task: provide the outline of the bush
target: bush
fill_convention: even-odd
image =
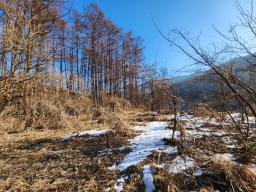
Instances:
[[[37,102],[30,110],[30,114],[27,114],[26,123],[25,127],[27,128],[36,129],[55,129],[62,128],[63,126],[63,122],[62,113],[61,109],[51,104],[47,103]]]
[[[106,98],[103,102],[103,104],[105,107],[109,109],[109,111],[114,112],[118,112],[131,110],[132,106],[130,102],[127,100],[123,98],[113,97],[109,97],[111,98],[106,97]]]

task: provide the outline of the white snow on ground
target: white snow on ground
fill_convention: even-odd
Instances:
[[[156,121],[158,122],[153,122],[149,123],[145,126],[139,126],[133,127],[134,130],[142,132],[134,138],[129,140],[131,147],[131,152],[126,155],[119,165],[115,164],[108,168],[109,170],[113,170],[117,169],[122,171],[130,166],[135,165],[141,162],[147,158],[153,151],[157,151],[161,153],[161,152],[169,154],[177,153],[177,147],[174,147],[165,145],[163,139],[166,138],[170,138],[172,134],[172,130],[166,129],[167,123],[165,122],[160,122]],[[154,191],[153,178],[151,172],[149,164],[148,166],[144,166],[143,172],[143,176],[146,188],[149,192]],[[116,181],[114,187],[115,191],[119,192],[123,190],[123,185],[127,177],[121,176]],[[178,135],[178,131],[177,133],[176,137]]]
[[[69,134],[62,137],[62,141],[65,141],[71,139],[73,137],[78,136],[78,133],[71,133],[73,134]]]
[[[249,116],[248,118],[248,122],[251,123],[255,123],[256,121],[255,117]]]
[[[175,173],[179,173],[195,166],[195,163],[193,158],[186,156],[185,157],[181,156],[177,156],[172,162],[169,166],[169,172]]]
[[[141,131],[141,134],[130,140],[132,151],[126,155],[122,161],[117,167],[121,172],[130,166],[135,165],[141,162],[147,158],[152,152],[158,150],[162,151],[166,151],[168,153],[176,153],[178,148],[174,147],[166,146],[164,143],[163,139],[166,138],[170,138],[172,133],[172,130],[168,129],[166,129],[167,123],[165,122],[152,122],[148,124],[146,125],[148,126],[139,126],[132,128],[138,131]]]
[[[215,154],[212,156],[213,160],[218,161],[235,161],[236,159],[232,154],[226,153],[222,153],[224,154]]]
[[[126,180],[127,180],[135,176],[135,174],[131,174],[129,175],[128,175],[124,176],[126,175],[121,175],[116,181],[114,185],[114,188],[116,192],[120,192],[123,191],[123,186]]]
[[[153,177],[151,172],[150,165],[144,165],[143,170],[143,179],[145,186],[145,192],[152,192],[156,189],[155,188],[153,181]]]
[[[256,122],[256,118],[252,116],[248,116],[248,121],[245,115],[244,117],[244,123],[247,124],[247,123],[251,124]],[[241,113],[235,113],[231,114],[231,115],[236,122],[241,121],[242,118]],[[232,120],[230,116],[228,115],[226,115],[226,123],[232,123]]]
[[[85,131],[79,132],[79,136],[87,135],[92,136],[96,136],[94,137],[106,134],[110,131],[108,130],[91,130],[89,131]]]
[[[189,157],[184,157],[187,159],[183,159],[185,158],[181,156],[179,156],[175,158],[171,164],[168,164],[162,163],[158,165],[153,165],[158,168],[162,168],[166,169],[171,173],[175,173],[173,174],[180,173],[186,173],[183,171],[185,171],[190,168],[195,168],[196,166],[196,165],[193,158]],[[202,169],[198,167],[194,170],[193,176],[201,176],[203,173]]]
[[[115,164],[111,165],[113,166],[108,167],[108,170],[112,171],[116,169],[117,167],[117,165]]]
[[[194,172],[194,174],[192,175],[196,176],[200,176],[204,173],[203,172],[201,168],[197,168]]]
[[[238,142],[238,141],[230,136],[225,136],[221,138],[221,141],[228,146],[226,147],[228,148],[238,148],[237,144]]]
[[[202,129],[198,128],[194,129],[189,129],[185,131],[187,132],[185,132],[187,137],[189,137],[193,136],[193,138],[202,138],[204,136],[210,136],[211,134],[210,129],[206,128],[203,129],[202,127]]]
[[[216,118],[212,117],[196,117],[192,115],[184,114],[178,114],[177,116],[178,120],[186,122],[187,127],[185,128],[197,128],[201,127],[206,123],[208,123],[212,125],[228,125],[233,122],[229,115],[226,115],[225,120],[223,121],[218,121]],[[244,117],[244,122],[245,124],[249,123],[251,124],[256,122],[256,118],[252,116],[248,116],[248,122],[246,117]],[[239,113],[233,113],[231,115],[235,121],[241,121],[241,114]],[[169,115],[168,118],[170,119],[174,118],[174,115]]]
[[[62,141],[65,141],[71,139],[72,137],[81,136],[87,135],[90,136],[95,137],[107,134],[107,133],[111,131],[106,129],[104,130],[92,130],[79,132],[66,135],[62,137]]]
[[[115,191],[117,192],[121,192],[123,189],[123,184],[125,181],[126,180],[122,177],[118,179],[117,179],[115,184],[114,187]]]
[[[130,166],[138,164],[147,158],[154,151],[158,151],[159,153],[176,154],[178,151],[176,146],[165,146],[163,139],[172,137],[172,129],[166,129],[167,122],[156,121],[147,124],[146,126],[137,126],[132,129],[140,132],[140,134],[134,138],[129,140],[130,144],[131,151],[124,157],[120,164],[117,165],[115,164],[110,167],[109,166],[109,170],[116,170],[123,171]],[[229,146],[226,147],[232,148],[236,147],[237,142],[238,141],[234,139],[223,130],[216,127],[216,125],[225,125],[230,123],[228,121],[222,122],[218,122],[215,118],[199,117],[195,117],[191,115],[178,115],[179,120],[184,123],[186,137],[201,138],[205,136],[214,136],[221,137],[221,142]],[[164,168],[168,170],[172,173],[180,173],[184,174],[187,169],[191,168],[195,169],[194,170],[193,176],[199,176],[203,174],[203,171],[196,164],[195,160],[192,157],[176,156],[170,164],[165,164],[155,165],[153,166]],[[143,179],[146,187],[146,191],[154,191],[153,177],[151,172],[150,165],[145,165],[143,168]],[[229,161],[235,163],[235,158],[233,155],[226,153],[222,154],[214,154],[212,157],[213,160],[218,161]],[[124,183],[128,178],[122,176],[117,179],[114,187],[116,191],[122,191]],[[178,139],[180,134],[178,130],[175,134],[175,138]],[[240,117],[236,114],[234,114],[235,119]],[[255,169],[255,165],[251,165],[252,169]],[[173,118],[170,114],[170,119]],[[254,121],[251,118],[250,121]]]
[[[221,130],[214,128],[209,128],[208,125],[212,125],[216,126],[221,124],[221,122],[218,122],[215,118],[205,117],[194,117],[193,115],[189,115],[183,114],[185,115],[178,115],[178,120],[183,122],[186,130],[186,136],[187,138],[192,136],[194,138],[201,138],[204,136],[209,136],[213,135],[218,136],[222,136],[226,134],[223,130]]]
[[[192,136],[194,138],[202,138],[204,136],[222,136],[226,135],[225,131],[214,128],[206,128],[202,127],[192,128],[191,130],[192,125],[191,127],[190,124],[186,124],[185,127],[187,128],[191,128],[189,129],[187,129],[185,133],[186,133],[186,137],[190,137]]]
[[[176,146],[169,146],[164,149],[162,150],[159,150],[159,152],[163,152],[167,154],[173,154],[178,153],[178,150]]]

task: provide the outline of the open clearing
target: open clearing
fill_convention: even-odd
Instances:
[[[0,189],[3,191],[14,191],[18,190],[25,191],[81,191],[85,190],[102,191],[151,191],[158,190],[165,191],[178,190],[171,187],[178,185],[178,188],[183,191],[198,190],[205,188],[222,191],[229,190],[230,187],[224,174],[219,170],[215,169],[219,163],[233,167],[247,168],[253,176],[256,174],[255,164],[256,166],[255,158],[245,164],[237,156],[237,151],[241,146],[234,135],[225,131],[218,126],[221,123],[212,118],[195,117],[187,115],[180,115],[179,120],[183,123],[186,128],[185,136],[182,138],[178,130],[175,135],[176,143],[170,143],[170,139],[172,134],[172,130],[167,128],[168,123],[163,121],[157,121],[149,122],[144,125],[134,126],[131,128],[138,133],[132,137],[119,134],[112,130],[103,129],[86,131],[69,134],[57,139],[40,139],[17,143],[14,145],[1,147],[1,154]],[[228,122],[222,122],[222,124],[228,124]],[[190,144],[193,139],[194,145]]]

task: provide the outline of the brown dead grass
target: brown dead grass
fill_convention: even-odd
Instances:
[[[225,183],[229,189],[229,190],[234,191],[246,191],[251,192],[256,191],[256,174],[255,170],[250,167],[245,165],[241,165],[223,161],[213,161],[215,162],[210,162],[210,164],[208,164],[210,170],[217,175],[218,175],[219,182],[214,184],[223,183]]]
[[[156,189],[165,192],[195,191],[201,191],[208,192],[216,190],[223,191],[245,191],[252,192],[256,190],[256,174],[255,170],[248,166],[235,164],[221,161],[217,162],[210,161],[201,168],[206,171],[200,176],[196,177],[190,174],[188,170],[186,175],[180,173],[174,174],[168,172],[168,169],[155,167],[153,166],[153,170],[154,182]]]
[[[117,176],[115,171],[109,171],[108,167],[115,163],[120,162],[127,151],[114,149],[126,144],[128,137],[124,137],[114,133],[103,136],[92,138],[85,136],[75,137],[67,141],[61,141],[61,139],[53,139],[47,138],[28,140],[18,141],[15,145],[2,147],[0,151],[1,160],[0,163],[0,191],[84,191],[102,191],[106,188],[113,187],[116,176]]]
[[[134,132],[130,130],[128,125],[132,122],[138,111],[134,110],[127,111],[129,104],[122,100],[118,100],[121,109],[113,112],[106,108],[95,109],[92,104],[91,100],[85,95],[81,93],[74,94],[48,87],[42,86],[38,83],[28,86],[25,98],[18,98],[14,101],[8,103],[0,113],[0,191],[101,191],[109,187],[113,188],[117,172],[108,170],[108,167],[121,161],[123,157],[128,151],[114,149],[127,144],[128,139],[134,136]],[[111,134],[93,138],[89,138],[88,136],[74,137],[67,141],[62,141],[62,136],[72,133],[93,129],[112,129]],[[100,112],[100,115],[93,116],[95,111]]]
[[[110,112],[108,108],[102,108],[96,109],[93,107],[91,99],[83,93],[70,93],[70,92],[58,89],[52,86],[47,87],[40,82],[36,80],[27,84],[26,83],[22,84],[22,89],[16,89],[19,95],[24,95],[21,97],[15,97],[7,103],[5,105],[0,112],[0,145],[14,143],[20,140],[47,138],[57,138],[68,133],[76,132],[84,130],[105,128],[114,129],[122,132],[129,131],[125,122],[123,121],[129,121],[131,111],[118,110],[118,115],[114,112]],[[116,98],[118,104],[122,108],[131,108],[129,102]],[[95,111],[100,111],[101,115],[95,118],[94,115]]]
[[[114,149],[127,144],[127,140],[136,134],[127,127],[132,124],[143,124],[148,121],[167,120],[166,117],[155,113],[132,109],[129,103],[121,99],[111,98],[105,101],[104,107],[95,109],[87,96],[81,93],[74,94],[52,88],[47,88],[35,83],[33,87],[27,87],[28,92],[25,99],[19,98],[6,106],[0,114],[0,191],[102,191],[110,187],[112,191],[116,178],[122,174],[133,175],[124,185],[125,191],[144,191],[142,170],[144,164],[170,163],[175,156],[163,154],[154,153],[146,160],[135,166],[130,167],[125,173],[107,170],[109,166],[119,163],[128,151]],[[174,191],[187,191],[191,190],[202,191],[211,191],[215,189],[232,191],[255,191],[255,171],[247,166],[240,166],[223,162],[210,162],[203,165],[203,169],[210,172],[196,178],[190,174],[171,174],[165,169],[151,166],[154,178],[155,189],[165,192]],[[225,146],[214,138],[206,137],[185,143],[177,142],[179,154],[188,154],[197,160],[201,154],[211,155],[216,152],[225,152]],[[107,128],[112,130],[111,134],[106,135],[95,138],[89,138],[88,136],[74,137],[67,141],[60,141],[63,136],[70,133],[93,129]],[[201,157],[202,162],[206,159]]]
[[[25,82],[21,85],[22,89],[14,89],[17,91],[13,93],[9,93],[10,98],[1,109],[0,114],[0,133],[3,132],[15,133],[22,132],[25,130],[41,130],[54,129],[54,130],[67,128],[72,129],[83,128],[86,123],[84,122],[90,120],[91,116],[90,116],[93,106],[90,98],[83,93],[74,93],[64,90],[58,89],[53,86],[45,86],[40,80],[36,80],[30,83]]]
[[[122,98],[114,97],[109,97],[105,96],[103,99],[103,104],[104,108],[108,109],[108,111],[115,112],[119,112],[128,111],[132,110],[132,106],[130,102],[129,101]]]

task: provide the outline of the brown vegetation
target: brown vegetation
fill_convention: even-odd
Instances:
[[[232,152],[242,164],[255,163],[255,122],[249,122],[249,115],[256,117],[255,71],[253,62],[248,70],[252,75],[249,82],[238,77],[231,67],[220,67],[220,60],[213,58],[190,40],[185,34],[179,31],[173,32],[187,44],[192,53],[163,35],[168,42],[177,47],[197,63],[209,68],[218,78],[212,79],[217,87],[215,92],[216,98],[209,97],[195,103],[191,108],[192,114],[202,117],[216,117],[222,123],[229,117],[232,122],[225,126],[206,123],[202,126],[214,129],[220,129],[236,139],[239,147],[228,149],[225,143],[221,143],[221,136],[204,136],[199,139],[185,137],[186,128],[177,116],[181,113],[180,103],[185,101],[178,97],[175,87],[167,77],[166,71],[156,72],[154,68],[142,65],[143,57],[142,39],[122,30],[106,17],[96,4],[88,4],[81,13],[71,9],[70,15],[71,21],[65,20],[64,2],[60,0],[43,1],[31,0],[0,1],[0,142],[0,191],[102,191],[113,186],[119,171],[110,171],[107,167],[120,162],[129,149],[120,149],[135,134],[128,125],[153,121],[168,121],[173,133],[171,140],[166,140],[166,144],[177,146],[178,154],[171,155],[156,153],[137,165],[129,167],[124,174],[133,175],[123,187],[128,191],[143,191],[141,167],[146,164],[152,164],[154,183],[157,189],[164,191],[212,191],[216,189],[224,191],[255,191],[256,171],[245,165],[230,163],[223,161],[214,161],[209,158],[215,153]],[[187,170],[186,174],[173,174],[158,166],[159,162],[170,164],[176,155],[184,156],[191,155],[205,171],[201,176],[193,176],[193,169]],[[64,135],[92,129],[110,129],[109,133],[96,137],[76,135],[67,140],[63,140]],[[234,26],[230,39],[220,33],[224,37],[237,44],[228,52],[235,52],[234,49],[242,49],[255,58],[254,54],[240,39]],[[238,5],[238,9],[242,17],[241,24],[255,35],[255,19]],[[241,117],[239,121],[232,116],[234,104],[240,109]],[[180,132],[180,140],[175,139],[175,131]],[[165,115],[169,113],[174,114],[172,119]],[[226,50],[222,50],[219,55],[225,54]],[[160,112],[144,112],[148,110]]]
[[[28,140],[21,141],[12,146],[2,146],[0,151],[1,159],[0,165],[1,169],[0,172],[1,176],[0,183],[0,191],[77,191],[103,191],[104,188],[112,187],[117,173],[111,172],[106,168],[116,162],[120,161],[126,152],[126,150],[121,151],[114,148],[117,148],[126,143],[127,138],[121,137],[117,134],[111,134],[96,138],[90,138],[86,136],[75,137],[67,141],[63,141],[59,138],[48,138]]]

